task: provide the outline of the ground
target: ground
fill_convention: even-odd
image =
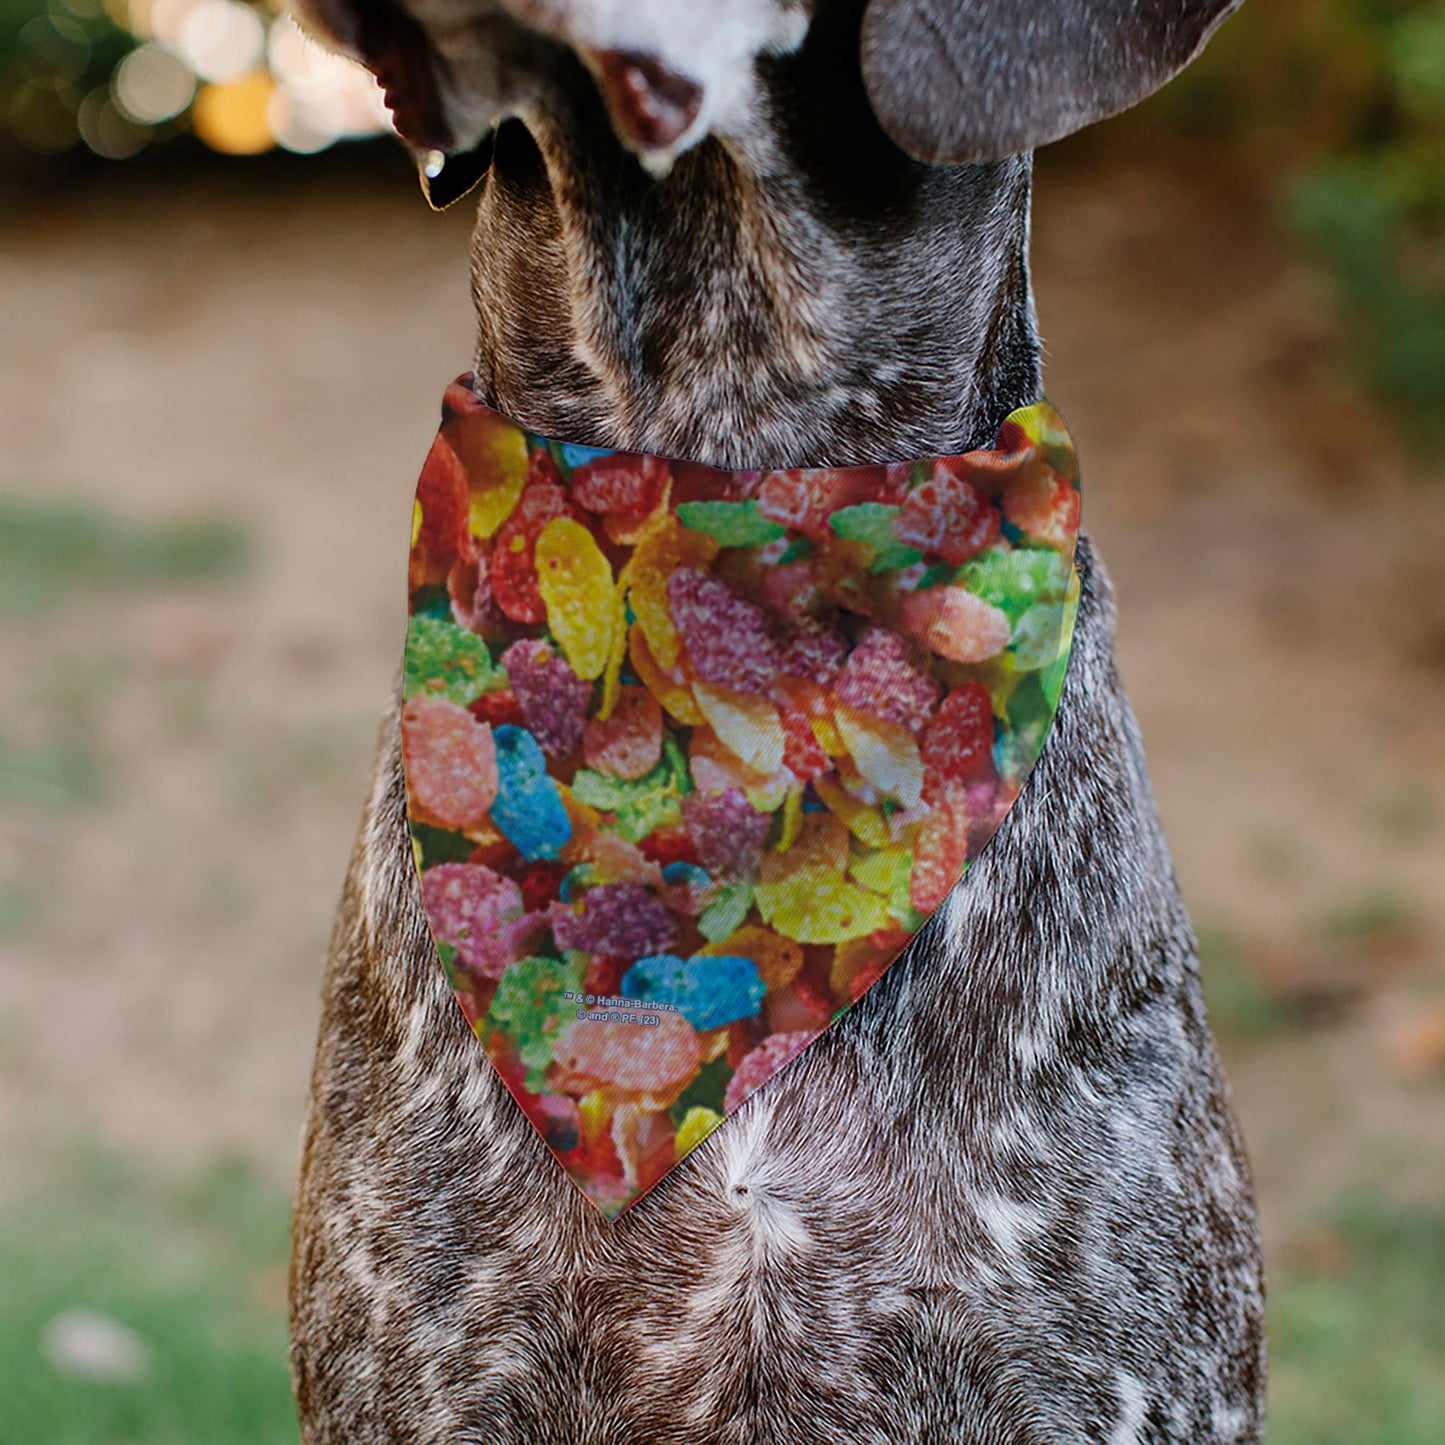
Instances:
[[[400,660],[410,497],[443,386],[469,359],[465,209],[429,214],[398,156],[370,165],[114,179],[9,213],[0,224],[0,305],[10,336],[0,360],[0,805],[0,1275],[0,1372],[22,1382],[0,1442],[293,1440],[281,1350],[280,1267],[325,943],[367,777],[374,730]],[[1078,146],[1045,158],[1037,188],[1034,259],[1050,395],[1072,424],[1085,472],[1084,517],[1119,591],[1119,664],[1140,718],[1160,806],[1199,935],[1208,991],[1258,1181],[1273,1289],[1275,1440],[1291,1445],[1426,1445],[1445,1418],[1445,1317],[1438,1298],[1445,1248],[1445,474],[1413,449],[1409,422],[1360,397],[1325,284],[1291,257],[1256,199],[1233,194],[1212,156],[1114,159]],[[144,1350],[108,1384],[58,1338],[76,1308],[125,1325]]]

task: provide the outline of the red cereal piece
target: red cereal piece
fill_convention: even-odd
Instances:
[[[528,912],[540,911],[556,899],[561,880],[569,870],[570,865],[558,862],[544,860],[528,864],[517,878],[524,908]]]
[[[700,864],[697,850],[686,828],[680,824],[657,829],[638,843],[639,851],[647,858],[664,867],[675,862],[684,862],[696,865]]]
[[[900,500],[900,485],[906,485],[907,471],[887,466],[872,466],[841,469],[821,468],[768,472],[762,477],[757,496],[760,509],[768,518],[817,539],[829,534],[828,519],[836,510],[866,502],[895,502]]]
[[[807,782],[829,771],[831,765],[813,730],[808,713],[799,707],[789,706],[782,711],[782,725],[785,737],[784,764],[802,781]]]
[[[769,617],[765,609],[736,595],[721,579],[694,567],[675,570],[666,582],[670,616],[684,642],[695,673],[700,679],[744,693],[765,694],[777,668],[777,648],[769,629]]]
[[[936,462],[933,478],[908,495],[895,525],[896,533],[902,542],[941,557],[950,564],[959,564],[996,540],[1000,533],[1001,518],[996,507],[966,480],[950,469],[947,461]]]
[[[585,976],[584,985],[586,992],[596,995],[616,995],[619,991],[622,977],[630,965],[629,961],[618,957],[598,954],[592,957]]]
[[[545,453],[533,453],[529,461],[529,478],[515,509],[497,531],[491,561],[491,588],[498,606],[511,620],[531,625],[544,621],[546,613],[537,585],[535,548],[538,537],[551,520],[576,514],[562,487],[545,475],[549,468],[555,477],[555,467]]]
[[[1080,496],[1077,490],[1051,470],[1040,466],[1010,482],[1002,493],[1003,512],[1013,524],[1030,536],[1066,552],[1072,549],[1079,525]]]
[[[752,1090],[761,1085],[817,1036],[817,1030],[804,1030],[773,1034],[745,1054],[738,1063],[726,1091],[723,1109],[729,1113],[739,1106]]]
[[[992,780],[996,775],[994,756],[994,713],[990,694],[984,684],[972,682],[949,691],[925,732],[919,749],[925,768],[924,798],[931,803],[943,796],[953,784]]]
[[[580,506],[595,513],[641,516],[651,512],[660,500],[668,476],[668,463],[660,457],[622,452],[614,452],[576,467],[571,478],[572,497]]]
[[[480,721],[496,726],[502,724],[523,725],[523,716],[519,702],[511,689],[503,689],[483,694],[467,706],[467,711]]]
[[[833,684],[844,664],[848,648],[847,640],[840,632],[806,620],[787,636],[779,649],[778,670],[786,675],[809,680],[825,688]]]
[[[583,740],[587,767],[630,780],[641,778],[656,765],[661,755],[663,723],[660,705],[646,688],[628,684],[620,689],[612,714],[605,720],[594,718],[586,723]]]
[[[915,659],[915,648],[893,631],[875,626],[869,630],[849,657],[833,690],[838,702],[876,717],[901,724],[916,733],[922,731],[934,713],[941,688],[936,680],[920,667]]]
[[[837,472],[824,468],[805,470],[773,471],[763,477],[757,496],[759,507],[765,517],[815,538],[824,535],[828,518],[839,504],[835,501]]]
[[[499,781],[492,728],[476,720],[465,708],[442,698],[415,697],[405,702],[401,717],[401,736],[410,803],[414,812],[443,827],[464,828],[481,823],[495,800]]]
[[[421,472],[416,497],[421,510],[421,526],[417,541],[430,563],[440,567],[443,576],[454,560],[475,561],[475,546],[469,531],[469,498],[467,478],[461,462],[445,437],[439,434],[434,441]]]
[[[968,855],[969,820],[963,789],[955,787],[933,804],[920,825],[914,846],[915,858],[909,881],[910,903],[921,912],[930,912],[940,906],[962,875]]]

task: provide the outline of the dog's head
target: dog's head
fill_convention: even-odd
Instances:
[[[434,204],[454,199],[484,170],[486,141],[499,120],[544,118],[570,87],[595,86],[619,140],[655,173],[708,134],[728,138],[746,133],[757,117],[759,61],[796,50],[822,12],[853,26],[866,101],[883,130],[906,155],[933,165],[992,160],[1049,142],[1137,102],[1185,66],[1240,0],[681,0],[293,0],[304,24],[375,72],[385,89],[398,131],[424,159]],[[440,182],[443,168],[461,173]]]

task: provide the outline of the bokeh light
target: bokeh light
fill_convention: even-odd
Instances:
[[[359,66],[328,51],[301,31],[273,0],[37,0],[42,12],[29,18],[14,35],[15,64],[9,86],[0,88],[0,125],[23,150],[50,155],[81,145],[109,160],[130,159],[149,146],[190,134],[210,149],[240,156],[278,148],[309,155],[344,139],[373,136],[390,130],[390,118],[375,80]]]
[[[268,73],[254,72],[237,80],[203,86],[193,106],[192,119],[196,134],[213,150],[232,155],[258,154],[272,148],[275,142],[268,118],[269,103],[276,88]]]
[[[255,10],[237,0],[194,0],[183,16],[176,39],[176,47],[181,57],[201,80],[222,84],[239,81],[254,71],[264,56],[266,37],[265,25]]]
[[[146,43],[129,53],[116,69],[112,81],[115,104],[124,115],[134,122],[152,124],[171,119],[191,104],[196,88],[195,76],[178,56],[158,44]]]

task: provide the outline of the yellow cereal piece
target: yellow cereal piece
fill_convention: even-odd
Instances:
[[[668,578],[679,568],[705,566],[717,554],[717,543],[709,536],[682,527],[675,517],[670,516],[660,520],[643,535],[624,571],[629,587],[632,610],[658,664],[666,670],[676,665],[681,648],[681,639],[672,621],[667,588]]]
[[[716,1029],[702,1032],[698,1035],[702,1050],[701,1063],[705,1064],[713,1062],[726,1053],[729,1042],[729,1028],[725,1026]]]
[[[852,997],[852,983],[862,972],[890,950],[879,950],[866,936],[846,941],[836,948],[830,970],[830,986],[835,997],[846,999]]]
[[[612,1120],[612,1103],[604,1089],[597,1089],[581,1097],[578,1102],[580,1131],[584,1140],[595,1143],[610,1132]]]
[[[743,790],[745,796],[755,811],[762,813],[771,813],[785,805],[788,794],[793,790],[791,778],[779,776],[760,784],[746,786]]]
[[[603,673],[611,653],[616,612],[612,568],[585,525],[563,516],[548,523],[539,536],[535,552],[538,589],[547,611],[548,624],[577,677],[593,681]]]
[[[802,815],[802,789],[793,787],[788,790],[784,803],[780,837],[776,846],[778,852],[786,852],[792,845],[798,836]]]
[[[611,715],[616,705],[620,691],[620,678],[621,668],[628,652],[628,631],[626,621],[625,599],[626,587],[620,580],[614,591],[613,614],[610,651],[605,670],[603,694],[601,704],[596,714],[599,721],[606,721]]]
[[[876,846],[874,851],[851,856],[848,865],[849,874],[863,887],[886,896],[890,895],[900,878],[906,880],[913,861],[913,852],[908,847],[893,846]]]
[[[701,956],[747,957],[754,963],[765,986],[769,991],[787,986],[801,970],[804,960],[803,952],[799,944],[768,929],[753,925],[745,925],[727,938],[717,943],[709,943],[698,951]]]
[[[857,800],[838,782],[829,778],[815,779],[814,786],[820,799],[862,843],[872,848],[884,848],[890,841],[890,832],[886,820],[880,811]]]
[[[818,744],[829,757],[836,757],[846,754],[848,750],[831,717],[823,717],[810,719],[810,727]]]
[[[694,1106],[688,1110],[678,1128],[675,1138],[675,1158],[680,1159],[705,1139],[722,1121],[722,1116],[712,1110],[702,1106]]]
[[[840,707],[834,710],[839,732],[860,775],[878,791],[899,801],[905,808],[915,806],[921,800],[924,777],[924,769],[917,745],[910,732],[902,725],[849,708]]]
[[[447,436],[467,476],[469,491],[469,529],[475,537],[489,538],[513,511],[525,485],[528,472],[528,450],[525,432],[496,413],[480,412],[460,419],[447,429]]]
[[[759,883],[754,896],[764,921],[784,937],[811,944],[836,944],[863,937],[889,924],[887,901],[878,895],[860,888],[831,869],[808,866],[774,883]]]
[[[685,676],[680,670],[662,668],[653,653],[640,623],[633,626],[630,633],[629,655],[640,681],[667,712],[679,723],[685,726],[696,727],[703,724],[704,717],[693,696]]]
[[[773,884],[802,869],[825,869],[837,874],[844,872],[849,856],[848,832],[837,818],[826,812],[811,812],[801,816],[796,836],[787,852],[771,851],[764,856],[759,874],[763,882]]]
[[[699,681],[694,684],[693,694],[703,715],[725,747],[756,771],[772,778],[782,767],[786,741],[778,711],[767,699]]]
[[[650,532],[668,517],[672,484],[670,473],[664,483],[662,494],[653,510],[641,517],[611,514],[604,517],[604,528],[610,541],[620,546],[636,546]]]

